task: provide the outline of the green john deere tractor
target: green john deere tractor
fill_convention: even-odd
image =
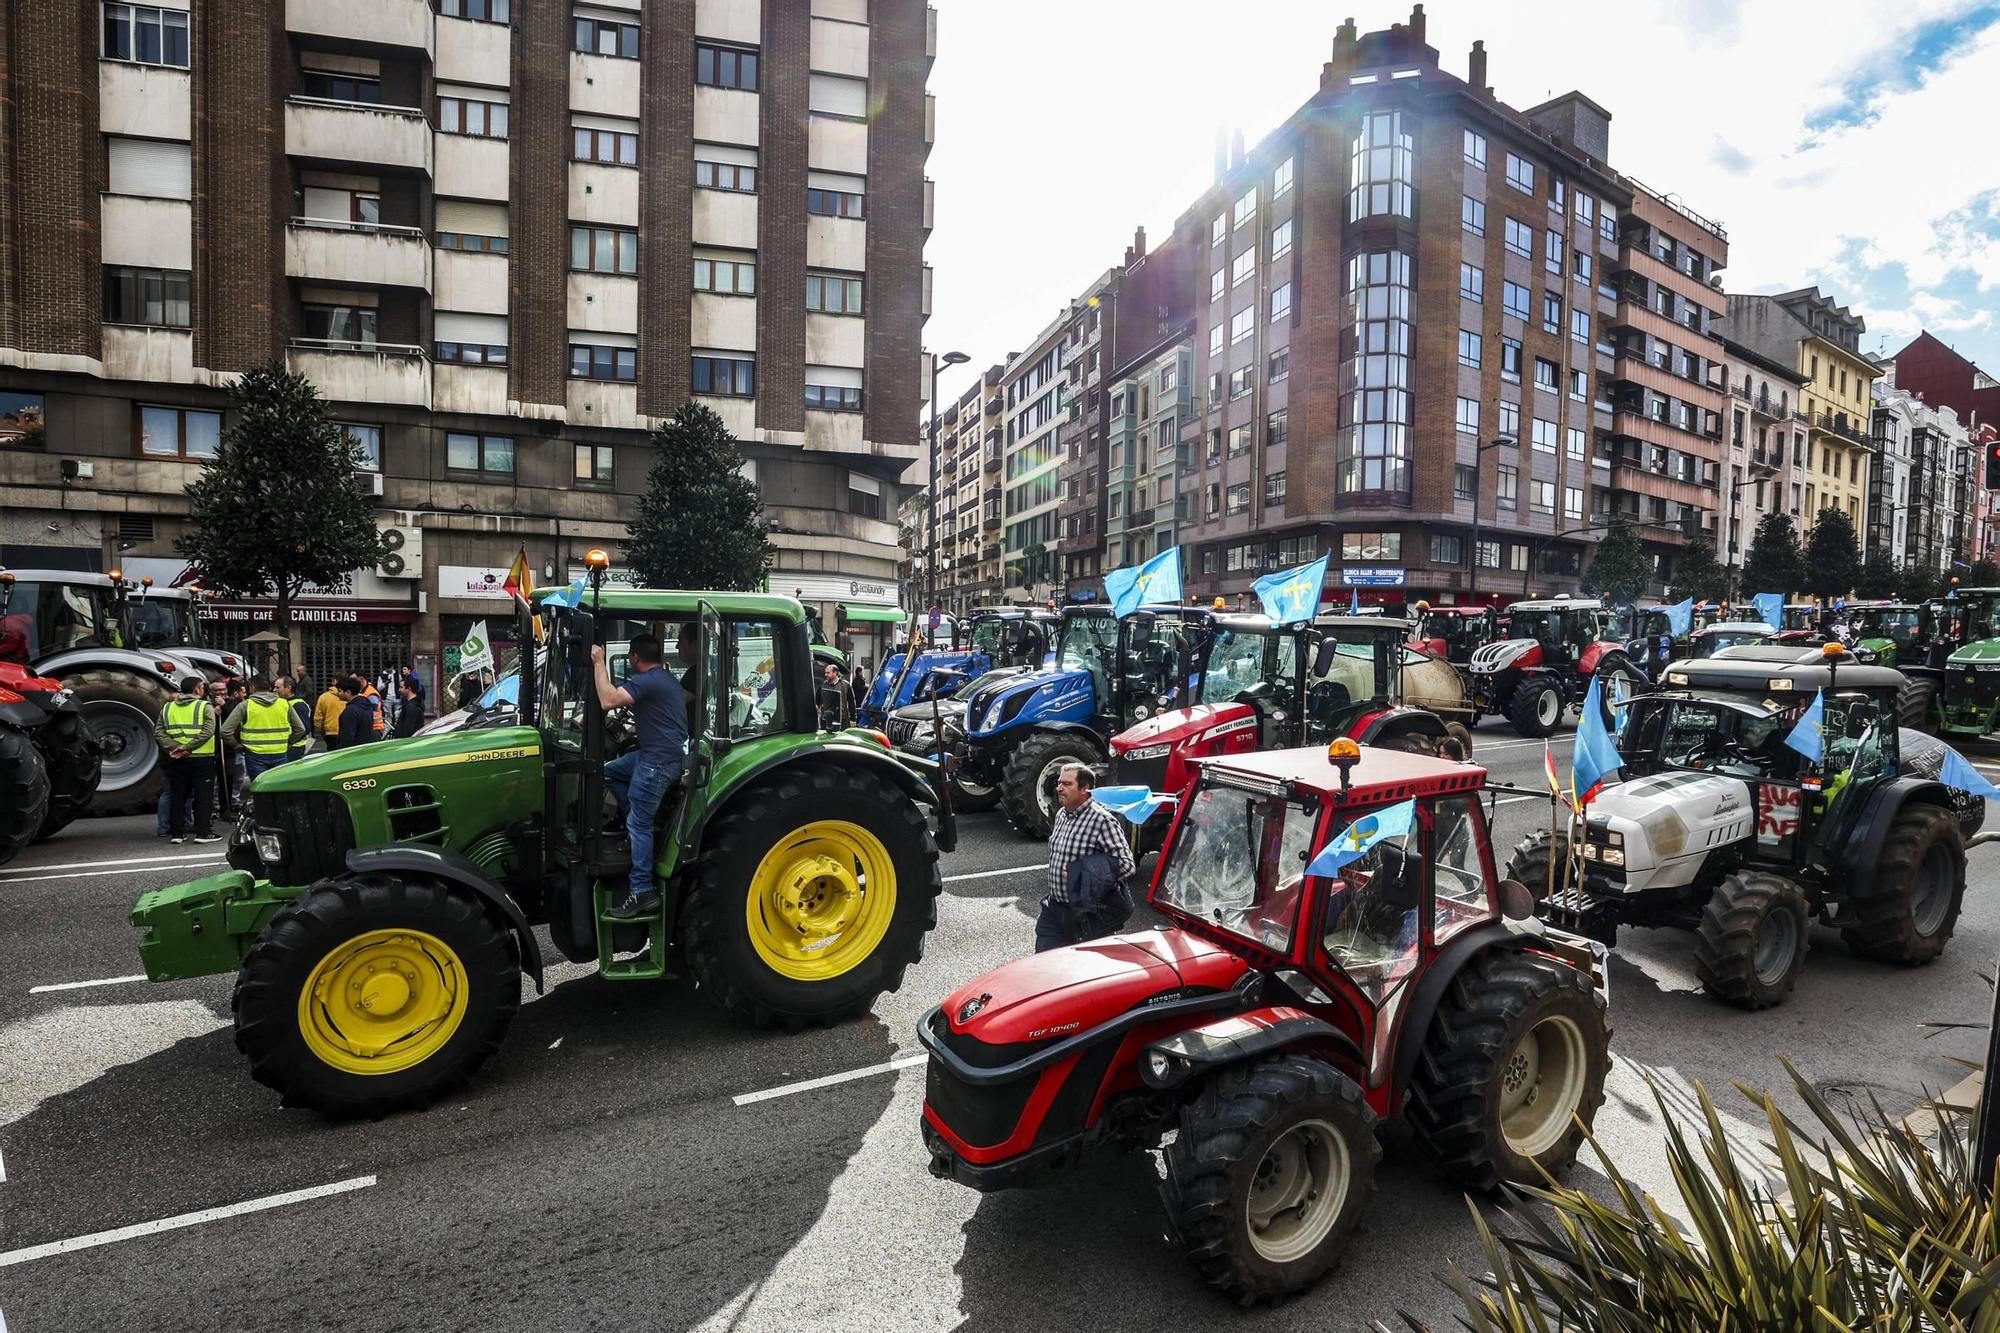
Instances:
[[[255,1077],[295,1104],[342,1116],[423,1106],[471,1074],[499,1045],[518,1003],[523,971],[542,987],[541,924],[560,953],[618,983],[687,972],[704,995],[752,1024],[794,1028],[856,1016],[899,985],[935,922],[939,849],[954,845],[954,824],[921,760],[898,759],[877,733],[817,731],[806,615],[796,601],[781,596],[601,587],[567,605],[567,590],[539,594],[536,617],[520,611],[520,642],[542,633],[545,652],[521,654],[520,724],[372,743],[287,764],[260,776],[229,851],[231,870],[141,896],[132,914],[147,975],[155,981],[234,972],[236,1039]],[[627,883],[631,856],[605,787],[603,764],[635,744],[629,719],[598,706],[590,649],[603,644],[615,664],[634,635],[651,633],[670,646],[688,624],[698,627],[698,660],[667,662],[689,692],[691,735],[687,772],[661,805],[654,874],[663,901],[656,917],[628,922],[605,914]]]
[[[1898,666],[1909,680],[1898,706],[1901,725],[1926,731],[1941,737],[1981,737],[2000,732],[2000,588],[1955,589],[1949,597],[1926,607],[1920,633],[1923,661],[1914,653]]]

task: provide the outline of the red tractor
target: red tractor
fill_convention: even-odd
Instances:
[[[1616,614],[1593,597],[1560,597],[1514,603],[1508,610],[1509,636],[1484,645],[1472,654],[1470,665],[1475,719],[1490,713],[1506,717],[1523,738],[1552,735],[1568,711],[1581,705],[1592,677],[1601,674],[1616,678],[1621,696],[1645,685],[1648,677],[1630,658],[1626,645],[1617,637]]]
[[[1434,606],[1425,600],[1416,604],[1418,624],[1410,645],[1418,650],[1460,666],[1469,665],[1473,653],[1479,648],[1499,637],[1499,612],[1493,606]]]
[[[0,865],[9,861],[30,843],[50,837],[87,808],[97,788],[101,764],[99,746],[83,722],[82,713],[60,681],[35,675],[17,663],[0,660]]]
[[[1207,760],[1178,812],[1148,896],[1173,924],[1019,958],[964,985],[922,1018],[917,1035],[929,1054],[922,1128],[933,1175],[986,1191],[1034,1184],[1097,1153],[1163,1150],[1168,1221],[1201,1275],[1244,1303],[1305,1289],[1335,1265],[1373,1184],[1379,1123],[1401,1116],[1418,1146],[1449,1178],[1472,1190],[1535,1182],[1571,1163],[1603,1097],[1609,1038],[1604,948],[1536,921],[1529,890],[1497,879],[1478,767],[1356,745],[1343,737],[1326,746]]]

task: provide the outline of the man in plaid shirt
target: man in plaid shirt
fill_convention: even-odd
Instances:
[[[1129,841],[1116,815],[1093,802],[1094,774],[1086,765],[1066,765],[1060,774],[1056,789],[1059,804],[1051,834],[1047,890],[1036,925],[1036,951],[1079,942],[1079,935],[1071,911],[1068,892],[1071,868],[1078,859],[1095,853],[1109,857],[1121,881],[1129,879],[1137,868]]]

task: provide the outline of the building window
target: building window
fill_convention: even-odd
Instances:
[[[1251,427],[1247,425],[1229,427],[1228,435],[1228,452],[1231,457],[1239,456],[1249,451],[1251,444]]]
[[[883,518],[881,483],[877,480],[859,473],[849,472],[847,476],[847,512],[871,519]]]
[[[639,55],[639,25],[611,20],[578,16],[574,21],[574,51],[636,60]]]
[[[1465,162],[1469,165],[1482,170],[1487,167],[1487,141],[1485,136],[1467,128],[1463,135],[1463,151]]]
[[[1468,263],[1460,262],[1460,294],[1462,299],[1477,303],[1483,303],[1484,281],[1484,269]]]
[[[1434,564],[1457,566],[1464,565],[1464,538],[1454,534],[1431,534],[1428,541],[1430,562]]]
[[[757,159],[755,150],[714,148],[698,146],[695,164],[695,184],[697,188],[734,192],[754,193],[757,188]],[[704,157],[705,152],[715,156]],[[731,160],[721,160],[725,155]]]
[[[1573,369],[1570,373],[1570,397],[1574,400],[1580,402],[1588,401],[1588,375],[1583,369]]]
[[[1221,488],[1219,483],[1211,483],[1204,487],[1204,502],[1203,506],[1205,519],[1213,520],[1219,516],[1221,501]]]
[[[1534,165],[1512,153],[1507,153],[1505,177],[1509,186],[1525,194],[1533,196],[1535,170]]]
[[[1458,361],[1460,365],[1478,369],[1481,365],[1482,343],[1481,335],[1468,330],[1460,329],[1458,341]]]
[[[1479,430],[1480,402],[1477,398],[1459,397],[1456,400],[1456,428],[1459,432],[1477,434]]]
[[[1512,509],[1517,507],[1518,478],[1519,474],[1517,467],[1502,464],[1496,467],[1496,507]]]
[[[1291,292],[1289,283],[1285,283],[1272,290],[1270,298],[1270,320],[1275,323],[1287,317],[1291,309]]]
[[[1505,246],[1509,251],[1523,257],[1531,258],[1534,245],[1532,228],[1516,219],[1509,217],[1505,219],[1504,232]]]
[[[615,345],[580,343],[572,341],[569,345],[571,377],[602,380],[631,381],[636,379],[636,347]]]
[[[480,472],[512,475],[515,471],[514,441],[511,437],[462,432],[447,432],[447,469],[466,472]]]
[[[1572,340],[1587,346],[1591,340],[1591,319],[1588,310],[1577,309],[1571,311],[1570,327]]]
[[[859,412],[862,407],[862,389],[859,385],[816,384],[809,381],[805,386],[805,405],[808,409]]]
[[[1564,515],[1566,519],[1581,520],[1583,513],[1583,493],[1581,488],[1575,487],[1564,487]]]
[[[1519,423],[1519,407],[1517,403],[1502,400],[1498,406],[1498,433],[1518,441],[1520,432]]]
[[[190,274],[186,271],[107,266],[103,270],[103,320],[108,323],[180,328],[190,327]]]
[[[699,394],[748,397],[755,394],[755,364],[753,359],[696,355],[692,362],[692,392]]]
[[[1403,129],[1402,112],[1380,111],[1363,116],[1359,133],[1350,142],[1348,210],[1349,221],[1372,216],[1414,216],[1413,168],[1413,137]]]
[[[1233,224],[1239,226],[1255,215],[1257,203],[1257,192],[1254,185],[1236,200],[1232,212]]]
[[[335,304],[306,303],[301,306],[301,336],[310,339],[362,347],[372,347],[378,342],[378,312],[376,308]]]
[[[729,258],[697,255],[693,260],[693,289],[697,291],[731,295],[754,295],[756,290],[755,278],[756,266],[753,258]]]
[[[1255,274],[1256,251],[1246,250],[1236,256],[1232,263],[1230,271],[1230,284],[1234,286],[1245,282]]]
[[[578,444],[574,447],[574,485],[583,488],[610,488],[614,480],[614,449],[611,445]]]
[[[1270,354],[1267,366],[1267,383],[1275,383],[1286,379],[1289,374],[1289,349],[1283,349]]]
[[[1229,485],[1227,496],[1227,512],[1232,515],[1246,512],[1249,507],[1251,487],[1248,482]]]
[[[439,362],[472,365],[486,365],[503,366],[508,364],[509,350],[506,345],[450,340],[436,340],[433,345],[433,359]]]
[[[1402,558],[1401,544],[1402,534],[1398,531],[1372,531],[1368,532],[1346,532],[1341,535],[1341,557],[1343,561],[1396,561]]]
[[[355,465],[358,469],[370,472],[379,472],[381,455],[381,426],[352,423],[336,423],[344,434],[349,445],[359,453]]]
[[[1550,333],[1560,333],[1562,320],[1563,306],[1561,298],[1553,292],[1544,292],[1543,318],[1543,331]]]
[[[1226,214],[1219,214],[1212,220],[1211,229],[1211,246],[1221,246],[1228,234],[1228,219]]]
[[[1469,196],[1462,196],[1461,216],[1463,229],[1474,236],[1485,236],[1486,210],[1484,202]]]
[[[806,309],[815,312],[857,316],[863,313],[863,281],[862,277],[833,273],[809,273],[806,278]]]
[[[1286,472],[1282,470],[1267,474],[1264,485],[1264,502],[1266,506],[1273,506],[1283,503],[1286,497]]]
[[[1482,540],[1476,547],[1477,565],[1482,568],[1499,569],[1501,562],[1500,543]]]
[[[1178,366],[1171,364],[1162,368],[1159,373],[1157,382],[1159,391],[1164,394],[1176,389],[1178,382]]]
[[[109,59],[164,67],[189,68],[189,16],[187,11],[121,3],[105,3],[103,10],[103,57]]]
[[[1532,423],[1532,447],[1535,451],[1554,455],[1557,451],[1557,438],[1558,426],[1555,421],[1535,417]]]
[[[575,125],[573,132],[572,154],[574,160],[608,165],[637,167],[637,133]]]
[[[1529,318],[1529,293],[1527,287],[1510,282],[1503,282],[1503,311],[1509,317],[1524,321]]]
[[[1224,326],[1219,323],[1211,327],[1209,335],[1209,352],[1211,356],[1219,355],[1223,349],[1226,333]]]
[[[633,231],[572,225],[570,263],[572,271],[586,271],[604,274],[631,275],[636,274],[639,244],[638,234]]]
[[[759,91],[759,57],[756,52],[697,43],[696,52],[696,84],[755,92]]]
[[[1554,175],[1552,179],[1551,186],[1550,207],[1559,213],[1565,211],[1567,207],[1567,182],[1561,175]]]
[[[1522,374],[1522,345],[1519,339],[1502,337],[1501,379],[1508,382],[1520,383]]]
[[[1595,202],[1594,197],[1586,193],[1579,191],[1574,194],[1574,217],[1588,229],[1594,222]]]
[[[1273,199],[1281,198],[1292,189],[1294,170],[1294,158],[1288,156],[1278,164],[1273,174],[1272,191]]]
[[[1575,460],[1582,460],[1586,454],[1586,432],[1580,428],[1569,428],[1566,433],[1568,457]]]
[[[511,20],[511,0],[438,0],[438,13],[442,16],[485,22],[508,24]]]
[[[45,402],[42,394],[7,391],[0,391],[0,447],[39,449],[46,445]]]
[[[1229,374],[1228,387],[1228,397],[1232,400],[1248,394],[1254,386],[1254,369],[1247,367],[1232,370]]]
[[[219,450],[222,417],[220,413],[158,406],[141,406],[138,410],[137,427],[141,454],[151,457],[203,460],[215,458]]]
[[[301,74],[301,86],[306,96],[332,101],[373,105],[381,104],[381,87],[379,79],[316,69],[302,69]]]
[[[828,179],[813,185],[812,180],[823,173],[809,173],[807,196],[807,211],[810,215],[859,219],[863,218],[863,179],[858,177]]]
[[[1559,368],[1556,363],[1542,358],[1536,358],[1536,373],[1535,380],[1537,388],[1552,393],[1559,392]]]
[[[1473,466],[1460,464],[1454,467],[1454,498],[1458,500],[1473,500],[1476,494],[1476,471]]]
[[[1218,269],[1211,274],[1210,298],[1212,302],[1221,298],[1227,287],[1227,276],[1224,270]]]
[[[863,121],[869,112],[867,79],[811,72],[808,76],[807,108],[810,113]]]
[[[1284,444],[1288,438],[1288,411],[1283,409],[1267,414],[1266,425],[1266,446],[1276,446]]]
[[[1555,493],[1555,484],[1549,481],[1536,481],[1532,483],[1531,500],[1531,508],[1533,512],[1550,514],[1554,513]]]
[[[1593,278],[1593,259],[1591,254],[1586,250],[1580,248],[1573,253],[1575,273],[1577,280],[1586,284],[1592,283]]]
[[[444,96],[437,99],[437,124],[439,132],[500,139],[508,138],[509,105],[454,96]]]
[[[1410,487],[1410,354],[1413,341],[1410,322],[1413,300],[1411,255],[1400,251],[1355,254],[1348,262],[1346,276],[1348,323],[1340,342],[1345,354],[1337,375],[1341,393],[1336,442],[1336,494],[1371,492],[1407,493]],[[1461,356],[1468,349],[1461,333]]]
[[[1254,331],[1255,313],[1254,308],[1246,308],[1235,313],[1232,317],[1230,327],[1230,340],[1232,344],[1248,339]]]
[[[1560,276],[1565,270],[1565,246],[1564,237],[1552,227],[1545,235],[1545,268],[1549,272]]]

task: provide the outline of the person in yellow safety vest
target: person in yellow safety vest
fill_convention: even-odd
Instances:
[[[167,786],[170,839],[175,844],[185,843],[191,834],[196,844],[221,841],[212,831],[216,774],[216,734],[214,712],[206,697],[202,679],[191,675],[181,680],[174,698],[165,706],[156,726],[156,739],[161,748]],[[186,827],[192,800],[193,828]]]
[[[252,693],[233,709],[223,723],[222,732],[225,741],[239,746],[243,752],[249,781],[253,783],[260,774],[287,761],[292,747],[303,739],[305,731],[288,698],[278,695],[268,678],[260,675],[252,679]]]

